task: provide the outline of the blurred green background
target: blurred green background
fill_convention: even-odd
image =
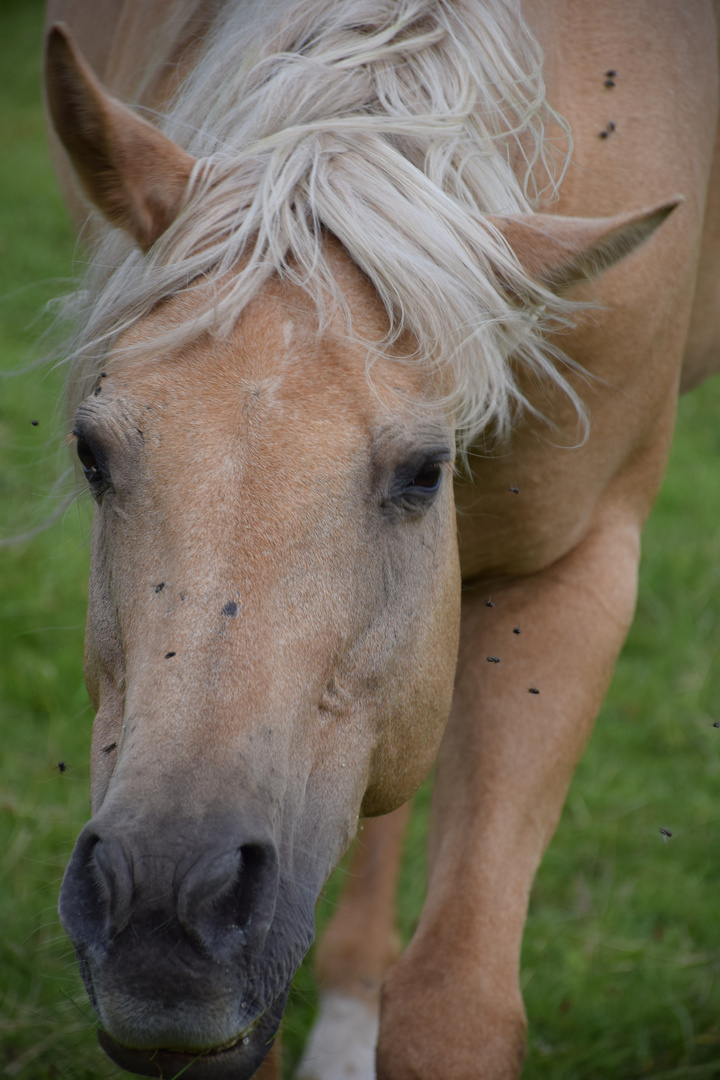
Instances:
[[[714,381],[682,402],[670,472],[646,533],[638,614],[591,744],[573,783],[563,819],[534,887],[523,957],[522,979],[530,1021],[530,1050],[525,1076],[533,1080],[720,1077],[720,874],[718,870],[720,747],[720,618],[720,384]],[[111,1078],[128,1075],[113,1067],[96,1045],[92,1015],[56,914],[57,890],[75,837],[88,815],[88,761],[91,715],[80,675],[88,556],[89,511],[83,496],[49,529],[25,544],[0,549],[0,1074],[24,1080]],[[0,0],[0,370],[13,371],[41,353],[39,316],[46,302],[65,291],[76,255],[73,237],[48,165],[40,103],[41,3],[37,0]],[[63,456],[62,373],[49,364],[19,376],[0,379],[0,536],[15,535],[44,519],[63,499],[53,488]],[[399,918],[406,939],[413,930],[423,899],[425,790],[417,797],[402,876]],[[299,973],[284,1029],[288,1075],[315,1009],[315,990],[307,964]],[[336,902],[337,879],[319,906],[321,922]],[[661,825],[674,835],[663,843]]]

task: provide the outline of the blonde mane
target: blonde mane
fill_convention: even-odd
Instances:
[[[208,279],[218,282],[210,305],[194,320],[153,341],[154,349],[184,345],[203,332],[226,335],[267,277],[275,273],[300,284],[313,296],[323,320],[328,298],[343,310],[351,333],[353,322],[323,254],[323,230],[333,233],[376,288],[390,319],[390,335],[373,346],[384,350],[409,329],[418,345],[410,361],[452,370],[452,399],[461,445],[490,423],[498,433],[506,432],[523,400],[511,367],[526,364],[573,395],[542,338],[542,328],[566,318],[572,306],[530,279],[485,215],[527,212],[554,195],[570,150],[568,127],[546,104],[540,53],[513,0],[285,0],[271,4],[254,2],[225,4],[191,75],[158,126],[198,159],[180,216],[145,256],[120,232],[105,226],[91,259],[86,281],[71,301],[77,326],[70,348],[69,402],[72,408],[89,393],[112,343],[161,301]],[[545,191],[537,191],[535,176],[546,177]],[[547,134],[552,123],[558,143]]]

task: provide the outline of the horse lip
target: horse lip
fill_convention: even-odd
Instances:
[[[97,1031],[101,1047],[110,1058],[127,1071],[143,1076],[171,1078],[182,1070],[187,1070],[188,1080],[247,1080],[254,1075],[268,1052],[277,1032],[289,992],[289,986],[272,1005],[227,1043],[206,1050],[176,1049],[137,1049],[121,1043],[101,1028]]]
[[[126,1046],[116,1040],[105,1031],[99,1030],[98,1037],[100,1044],[109,1057],[123,1068],[140,1075],[158,1077],[172,1077],[182,1070],[187,1070],[190,1078],[206,1077],[210,1080],[243,1080],[254,1075],[265,1053],[259,1058],[258,1047],[248,1048],[249,1034],[256,1025],[258,1021],[224,1045],[205,1050],[177,1049],[164,1048],[155,1050],[137,1049]]]
[[[250,1024],[245,1027],[238,1035],[224,1043],[209,1049],[178,1048],[166,1047],[157,1052],[162,1053],[183,1054],[188,1057],[209,1056],[224,1052],[235,1047],[241,1040],[248,1039],[250,1035],[260,1022],[264,1014],[261,1014]]]

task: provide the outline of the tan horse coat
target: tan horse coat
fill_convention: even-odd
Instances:
[[[525,418],[512,436],[511,452],[491,453],[479,444],[470,455],[472,477],[456,483],[460,561],[464,588],[455,698],[440,753],[434,801],[428,898],[414,940],[396,964],[390,900],[404,811],[367,825],[359,872],[320,949],[319,964],[325,988],[328,1021],[301,1074],[326,1080],[339,1074],[321,1057],[334,1017],[342,1025],[338,1041],[352,1057],[354,1029],[369,1032],[384,978],[376,1074],[383,1080],[508,1080],[522,1069],[525,1020],[517,976],[522,931],[532,878],[556,825],[573,769],[586,743],[633,615],[642,528],[664,474],[680,384],[691,388],[720,365],[720,144],[717,140],[718,12],[707,0],[638,0],[634,3],[526,0],[524,10],[545,51],[548,100],[571,124],[575,150],[553,214],[597,217],[650,207],[679,194],[683,201],[648,243],[589,284],[576,286],[572,298],[596,300],[600,306],[579,316],[573,335],[560,343],[589,375],[571,377],[590,414],[590,438],[577,447],[574,415],[562,396],[531,388],[538,406],[557,426]],[[159,106],[191,57],[195,35],[213,3],[140,3],[135,0],[50,0],[47,20],[68,22],[91,66],[118,98]],[[167,28],[168,80],[147,87],[143,82],[159,28]],[[78,225],[86,215],[66,159],[56,143],[57,172]]]

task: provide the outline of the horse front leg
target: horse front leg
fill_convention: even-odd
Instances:
[[[395,890],[403,837],[408,815],[408,806],[403,807],[383,817],[364,820],[359,831],[348,877],[339,905],[316,949],[315,972],[319,983],[320,1009],[296,1076],[300,1080],[373,1080],[381,985],[388,969],[401,950],[394,915]]]
[[[521,1072],[525,1049],[525,1016],[519,983],[519,956],[530,888],[539,862],[557,824],[573,770],[585,746],[634,612],[640,533],[636,524],[620,522],[596,528],[576,549],[549,568],[530,577],[472,589],[464,599],[459,665],[453,709],[440,753],[430,841],[429,892],[417,931],[406,952],[389,972],[384,984],[377,1061],[377,1080],[515,1080]]]

